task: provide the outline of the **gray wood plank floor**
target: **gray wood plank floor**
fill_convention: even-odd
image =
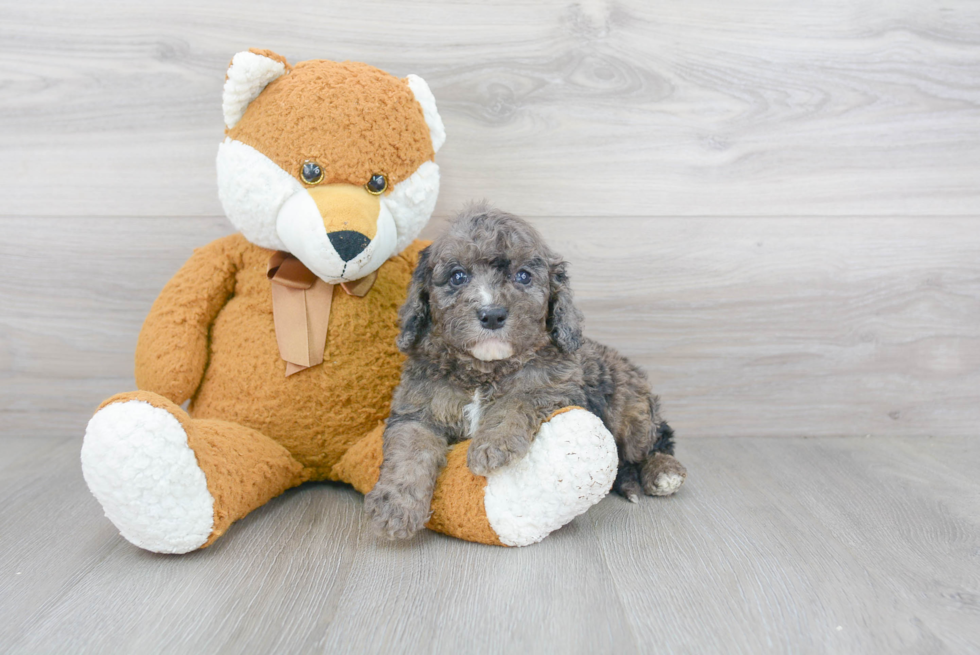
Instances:
[[[426,532],[407,545],[377,541],[366,526],[359,494],[341,485],[308,485],[285,494],[238,524],[212,548],[183,556],[156,556],[133,547],[116,534],[80,478],[77,440],[0,439],[0,536],[0,651],[60,653],[351,652],[363,653],[542,652],[597,653],[655,652],[728,653],[966,653],[980,650],[980,484],[976,475],[980,454],[970,438],[706,438],[682,443],[680,454],[692,473],[688,484],[675,499],[647,499],[636,506],[612,496],[540,544],[522,549],[485,548]]]

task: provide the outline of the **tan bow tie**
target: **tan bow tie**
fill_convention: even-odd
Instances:
[[[280,355],[286,362],[286,377],[310,367],[322,364],[334,286],[321,280],[293,255],[278,250],[270,259],[267,274],[271,282],[275,330]],[[370,291],[377,277],[377,270],[364,278],[339,285],[349,296],[363,297]]]

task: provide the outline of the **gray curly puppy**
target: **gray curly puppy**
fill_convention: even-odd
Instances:
[[[620,463],[614,490],[636,503],[640,494],[670,495],[683,484],[687,471],[673,456],[673,432],[660,416],[658,398],[652,393],[644,373],[611,348],[581,336],[582,315],[573,304],[565,262],[546,246],[538,232],[522,219],[479,203],[462,212],[442,235],[421,254],[406,301],[399,313],[402,328],[397,346],[408,355],[384,434],[384,457],[378,483],[365,499],[365,506],[378,532],[390,538],[408,538],[428,521],[433,490],[450,444],[471,438],[467,464],[474,473],[482,476],[523,456],[540,427],[556,409],[578,405],[598,415],[616,439]]]

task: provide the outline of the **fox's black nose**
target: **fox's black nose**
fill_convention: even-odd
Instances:
[[[509,312],[505,307],[493,306],[478,310],[478,316],[482,326],[487,329],[491,330],[495,330],[503,327]]]
[[[348,262],[362,252],[370,243],[370,239],[365,235],[355,231],[347,230],[341,230],[328,233],[329,240],[338,254],[344,262]]]

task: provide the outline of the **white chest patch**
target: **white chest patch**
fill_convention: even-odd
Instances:
[[[467,429],[467,435],[472,437],[478,428],[482,417],[481,396],[479,387],[474,391],[472,401],[464,407],[463,411],[464,415],[468,422]]]

